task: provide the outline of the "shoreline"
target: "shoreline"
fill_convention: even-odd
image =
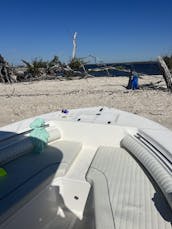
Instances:
[[[0,84],[0,105],[1,109],[0,118],[0,126],[2,126],[27,118],[42,114],[64,109],[65,108],[70,109],[86,107],[101,106],[106,106],[130,112],[147,118],[157,122],[167,127],[172,129],[172,94],[166,91],[166,87],[164,82],[162,76],[143,76],[139,81],[140,86],[142,89],[134,91],[125,88],[128,82],[128,77],[98,77],[76,80],[72,80],[60,81],[56,80],[44,81],[37,81],[26,83],[20,83],[8,85],[6,84]],[[158,85],[158,89],[154,90],[148,87],[152,85]]]

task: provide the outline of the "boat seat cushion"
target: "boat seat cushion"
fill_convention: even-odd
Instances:
[[[155,155],[151,153],[149,149],[144,146],[139,140],[130,135],[128,135],[122,140],[121,145],[129,151],[133,155],[137,158],[150,174],[152,177],[156,182],[162,191],[168,202],[172,210],[172,176],[171,172],[166,169],[160,162],[155,156]]]
[[[94,192],[94,199],[96,228],[101,229],[105,228],[128,229],[152,229],[152,227],[164,229],[171,228],[172,215],[170,209],[163,196],[160,192],[156,190],[143,169],[137,162],[125,149],[101,146],[98,150],[89,170],[87,176],[88,181],[92,183]],[[102,187],[106,185],[106,188]],[[104,179],[104,182],[101,180]]]

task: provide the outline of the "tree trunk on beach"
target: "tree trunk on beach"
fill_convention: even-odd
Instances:
[[[158,60],[162,74],[165,81],[168,89],[172,92],[172,77],[170,72],[165,62],[161,56],[160,57],[159,55]]]
[[[4,58],[3,58],[1,54],[0,55],[0,82],[4,83],[8,82],[6,83],[10,83],[15,82],[14,77],[10,77],[13,76],[14,76],[12,69],[8,63],[9,62],[6,62]]]
[[[76,42],[77,36],[77,32],[74,33],[73,42],[73,48],[72,59],[75,59],[76,58],[76,54],[77,42],[76,44],[77,40]]]

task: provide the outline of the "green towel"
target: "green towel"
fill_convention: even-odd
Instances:
[[[34,152],[39,153],[41,153],[45,148],[48,142],[49,135],[46,129],[45,128],[45,122],[42,118],[38,118],[34,120],[30,125],[30,127],[32,130],[30,134],[30,136],[32,140],[34,147]]]

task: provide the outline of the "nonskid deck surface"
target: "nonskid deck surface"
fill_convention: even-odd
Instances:
[[[143,229],[160,228],[171,228],[172,217],[172,213],[162,194],[152,179],[150,179],[147,173],[133,157],[125,150],[121,148],[105,147],[100,147],[92,164],[89,170],[87,177],[88,180],[93,182],[94,189],[95,211],[96,220],[98,228],[134,229],[137,228]],[[103,189],[102,185],[106,186]]]

